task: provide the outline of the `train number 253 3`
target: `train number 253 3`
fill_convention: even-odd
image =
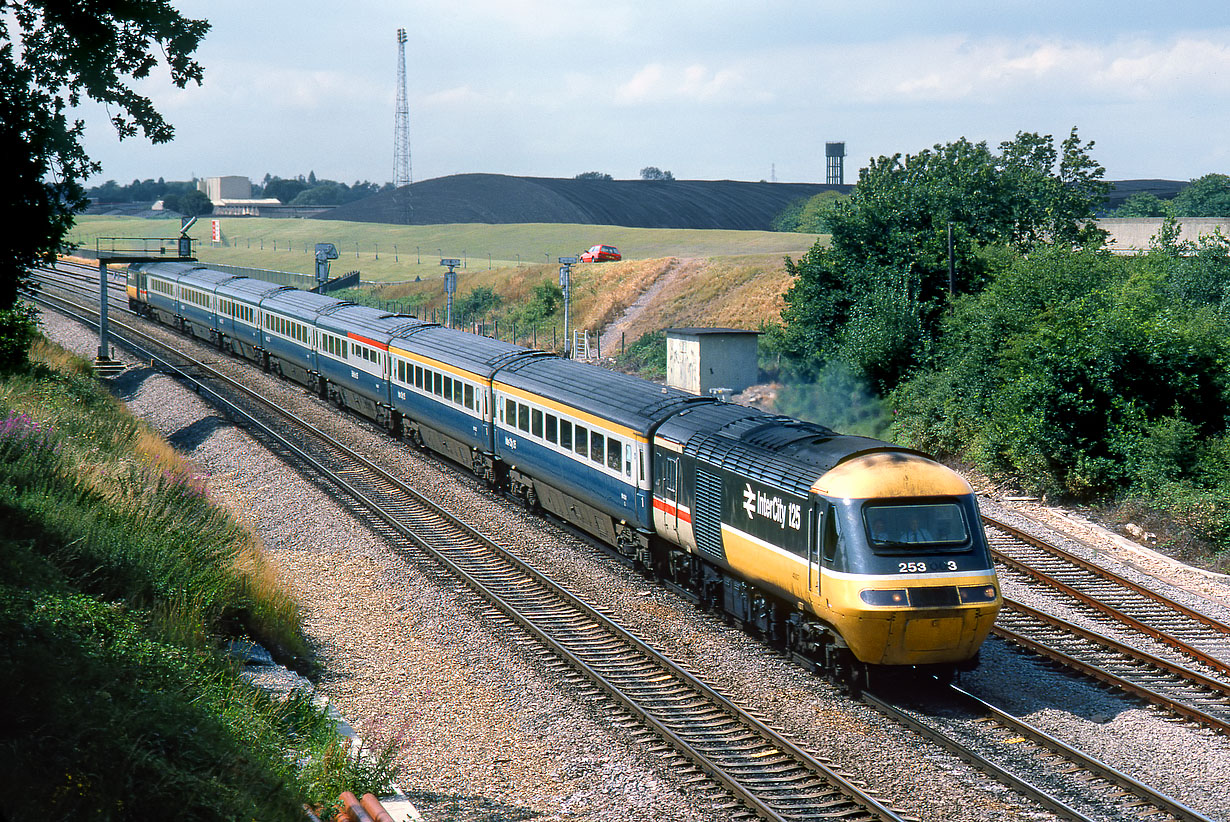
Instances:
[[[898,569],[899,573],[923,573],[928,570],[928,566],[926,562],[917,561],[919,562],[898,562]],[[957,562],[950,560],[945,563],[946,570],[953,571],[957,570]]]

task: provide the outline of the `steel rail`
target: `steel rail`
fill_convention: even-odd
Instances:
[[[983,514],[984,523],[1016,539],[1094,575],[1119,585],[1199,623],[1216,632],[1230,636],[1230,626],[1216,620],[1168,597],[1161,593],[1078,556],[1058,546],[1047,542],[1020,529]],[[992,549],[997,559],[1002,556],[1002,552]]]
[[[1141,615],[1134,616],[1123,609],[1056,577],[1047,571],[993,548],[992,553],[997,562],[1060,592],[1109,618],[1168,645],[1219,672],[1230,674],[1230,663],[1157,626],[1144,621]],[[1230,627],[1148,588],[1014,528],[983,517],[991,526],[1022,542],[1099,579],[1139,596],[1138,604],[1153,609],[1153,615],[1174,614],[1220,636],[1230,635]]]
[[[1090,756],[1028,723],[1001,710],[955,685],[946,685],[947,693],[957,700],[972,706],[998,725],[1047,750],[1115,789],[1127,793],[1182,822],[1214,822],[1208,818],[1166,795],[1158,792],[1096,758]],[[1075,822],[1093,822],[1093,818],[1057,796],[1052,792],[984,755],[947,733],[935,723],[924,721],[887,697],[865,691],[861,698],[873,707],[951,752],[955,755],[1059,815]],[[1070,791],[1078,794],[1088,790],[1087,780],[1078,780]],[[1070,771],[1056,776],[1072,778]]]
[[[1183,717],[1197,722],[1220,732],[1230,734],[1230,719],[1215,716],[1166,693],[1134,681],[1109,669],[1022,633],[998,622],[991,631],[1010,642],[1050,658],[1084,674],[1133,694]],[[1220,694],[1220,702],[1230,713],[1230,685],[1183,666],[1174,663],[1019,603],[1005,599],[1007,607],[1034,620],[1097,645],[1111,652],[1162,671],[1183,681]]]

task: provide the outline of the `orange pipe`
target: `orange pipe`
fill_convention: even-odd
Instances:
[[[362,806],[359,801],[352,792],[347,791],[340,794],[339,799],[343,807],[342,811],[351,822],[375,822],[372,818]]]
[[[383,807],[377,798],[372,794],[368,793],[361,798],[360,803],[363,808],[372,818],[376,822],[394,822],[393,818]]]

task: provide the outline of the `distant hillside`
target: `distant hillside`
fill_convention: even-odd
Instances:
[[[853,186],[832,186],[823,184],[680,180],[670,181],[618,180],[609,181],[521,177],[491,174],[460,174],[411,184],[412,225],[463,223],[511,224],[516,223],[565,223],[657,228],[769,230],[772,219],[794,200],[833,190],[848,193]],[[336,208],[321,219],[402,224],[395,192],[390,191]]]
[[[1108,212],[1120,206],[1130,196],[1137,193],[1150,193],[1159,198],[1165,200],[1173,199],[1179,192],[1190,183],[1183,181],[1177,181],[1158,179],[1137,179],[1135,180],[1111,181],[1112,188],[1107,197],[1107,201],[1104,211]]]
[[[853,185],[833,186],[821,184],[686,180],[664,181],[624,180],[586,180],[526,177],[472,173],[427,180],[410,185],[411,225],[562,223],[654,228],[751,230],[770,230],[772,221],[790,202],[826,191],[849,193]],[[319,218],[358,222],[404,224],[395,192],[389,191],[336,208]],[[1168,180],[1128,180],[1113,182],[1104,211],[1114,210],[1129,194],[1146,191],[1168,200],[1188,183]]]

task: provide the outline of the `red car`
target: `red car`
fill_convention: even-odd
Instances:
[[[604,245],[594,245],[586,251],[579,255],[580,262],[585,263],[612,261],[620,261],[622,258],[620,252],[614,246]]]

